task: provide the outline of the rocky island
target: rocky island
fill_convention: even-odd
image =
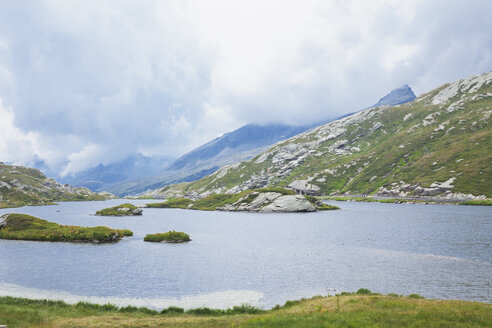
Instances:
[[[148,207],[161,208],[178,208],[200,210],[239,211],[246,212],[314,212],[320,210],[331,210],[338,209],[338,207],[325,204],[318,200],[314,197],[294,194],[294,191],[281,188],[261,188],[263,189],[249,190],[234,194],[213,194],[206,197],[194,200],[189,198],[174,198],[162,203],[155,203],[147,204]]]
[[[140,208],[136,206],[129,203],[124,203],[126,204],[123,204],[108,208],[97,211],[95,215],[100,216],[137,216],[142,215],[143,210]]]
[[[144,237],[144,241],[149,242],[155,242],[176,243],[182,243],[191,241],[190,236],[187,234],[183,232],[178,232],[174,230],[164,233],[149,234]]]
[[[124,237],[133,235],[132,231],[124,229],[113,229],[105,226],[89,227],[85,227],[62,225],[25,214],[10,213],[0,216],[0,239],[23,240],[61,242],[80,242],[103,243],[107,243],[119,241]]]

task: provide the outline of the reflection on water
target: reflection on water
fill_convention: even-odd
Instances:
[[[303,214],[273,214],[208,212],[173,209],[145,209],[142,217],[103,217],[91,216],[96,210],[128,201],[112,200],[104,202],[68,202],[57,206],[33,207],[0,210],[0,215],[7,212],[22,212],[64,224],[88,226],[103,225],[134,230],[134,236],[115,244],[98,245],[0,240],[0,294],[31,297],[47,294],[69,300],[90,300],[157,307],[175,305],[186,307],[202,306],[223,307],[246,303],[269,307],[287,300],[340,291],[351,291],[364,287],[381,293],[418,294],[434,298],[453,298],[492,302],[492,208],[439,205],[417,205],[338,202],[342,210]],[[189,233],[193,241],[185,244],[166,244],[144,243],[143,238],[147,233],[164,232],[173,229]]]

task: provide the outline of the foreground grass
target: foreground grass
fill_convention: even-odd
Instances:
[[[191,241],[190,236],[187,234],[183,232],[178,232],[173,230],[168,232],[164,233],[149,234],[144,237],[144,241],[149,242],[158,242],[179,243]]]
[[[101,216],[126,216],[141,215],[142,211],[138,209],[138,207],[129,203],[125,203],[125,204],[118,205],[113,207],[107,208],[97,211],[96,210],[96,215]]]
[[[70,226],[62,225],[24,214],[12,213],[14,214],[8,214],[3,226],[0,229],[0,239],[43,241],[74,242],[112,242],[117,241],[126,236],[131,236],[134,234],[129,230],[113,229],[105,226],[89,227]]]
[[[171,307],[160,312],[145,308],[127,307],[119,308],[110,304],[100,305],[81,303],[70,305],[60,301],[32,300],[7,297],[0,297],[0,324],[5,324],[9,327],[43,327],[47,328],[58,327],[492,327],[492,304],[449,300],[428,300],[415,295],[406,296],[373,294],[367,290],[362,289],[357,293],[344,293],[338,296],[326,297],[321,296],[295,301],[289,301],[283,306],[277,306],[267,311],[249,306],[241,306],[226,310],[218,310],[202,308],[185,311],[181,308]]]

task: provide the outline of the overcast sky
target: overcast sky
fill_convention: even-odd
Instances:
[[[0,0],[0,160],[28,165],[36,158],[45,160],[52,169],[64,174],[71,173],[102,163],[108,164],[138,152],[148,155],[178,156],[211,139],[248,123],[308,123],[330,118],[371,105],[392,89],[408,83],[417,95],[453,80],[492,69],[492,1],[428,1],[341,1],[252,1],[149,1],[66,1],[38,1]]]

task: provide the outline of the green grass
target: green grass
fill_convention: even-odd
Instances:
[[[5,226],[0,229],[0,239],[23,240],[39,241],[66,242],[94,242],[101,243],[118,241],[125,236],[132,236],[134,232],[124,229],[113,229],[105,226],[89,227],[85,227],[62,225],[37,218],[29,215],[13,213],[8,215]]]
[[[357,293],[344,293],[329,297],[318,296],[308,299],[288,301],[282,306],[278,305],[270,310],[264,310],[248,305],[238,306],[224,310],[220,309],[200,308],[187,310],[177,307],[171,307],[158,311],[146,308],[129,306],[118,307],[111,304],[99,305],[82,302],[72,305],[60,301],[36,300],[8,297],[0,297],[0,324],[5,324],[9,327],[41,327],[45,328],[66,327],[228,327],[338,327],[342,328],[375,327],[462,327],[467,328],[492,327],[492,304],[451,300],[427,300],[415,294],[404,296],[394,294],[380,295],[361,288]]]
[[[133,214],[133,210],[138,209],[138,207],[129,203],[124,203],[126,204],[123,204],[108,208],[97,211],[96,210],[96,215],[101,216],[130,216],[135,215],[137,214]],[[118,209],[129,209],[125,211],[123,211]]]
[[[178,198],[174,198],[166,201],[166,202],[157,203],[153,203],[145,204],[149,207],[154,208],[179,208],[184,209],[188,208],[188,206],[194,202],[190,199],[186,198],[180,198],[182,197]]]
[[[492,199],[482,199],[480,200],[473,200],[461,202],[458,204],[463,205],[473,205],[488,206],[492,206]]]
[[[318,211],[335,210],[340,208],[336,206],[323,203],[320,199],[314,196],[305,196],[305,198],[313,204],[317,209]]]
[[[179,243],[191,241],[190,236],[187,234],[183,232],[178,232],[174,230],[164,233],[149,234],[144,237],[144,241],[149,242],[160,242],[175,243]]]

